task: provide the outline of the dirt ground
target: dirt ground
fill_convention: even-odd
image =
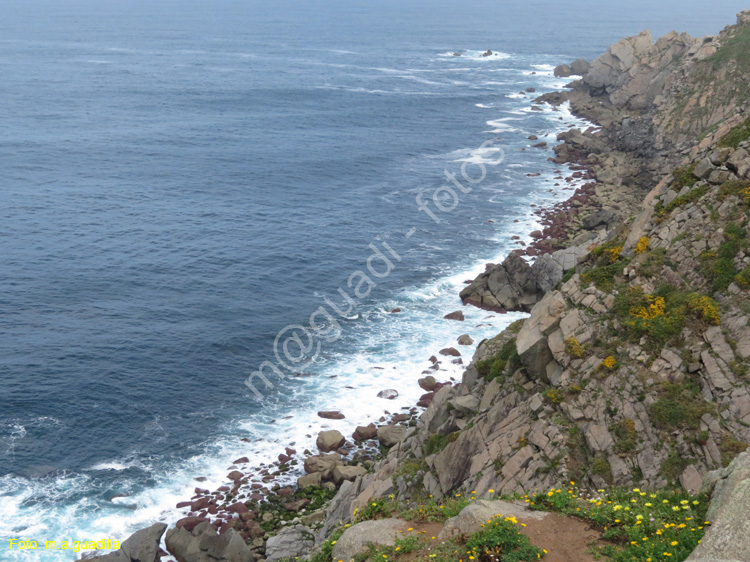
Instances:
[[[590,544],[600,538],[596,530],[590,528],[587,523],[573,517],[565,517],[555,513],[549,513],[543,520],[519,520],[527,525],[522,532],[527,535],[535,546],[546,549],[548,553],[544,558],[544,562],[596,562],[595,558],[589,551]]]

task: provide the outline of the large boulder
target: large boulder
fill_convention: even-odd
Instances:
[[[485,272],[481,274],[469,285],[461,291],[460,296],[464,304],[472,304],[481,308],[498,311],[522,311],[527,312],[553,287],[562,279],[564,272],[561,263],[552,256],[542,255],[532,266],[516,253],[511,253],[500,265],[488,264]]]
[[[345,444],[345,436],[336,430],[319,431],[316,441],[316,445],[320,451],[325,453],[337,450]]]
[[[590,70],[590,65],[584,58],[580,58],[570,64],[570,68],[573,75],[583,76]]]
[[[88,560],[100,562],[159,562],[159,544],[162,536],[167,528],[167,525],[163,523],[156,523],[151,526],[137,531],[122,543],[119,550],[106,555],[93,557]]]
[[[457,537],[470,535],[479,531],[487,521],[496,516],[509,516],[521,519],[533,519],[540,520],[547,516],[546,512],[528,510],[525,506],[503,501],[477,500],[466,507],[456,516],[447,520],[438,538],[442,541]]]
[[[706,476],[705,486],[714,488],[710,505],[706,517],[711,524],[700,543],[688,558],[686,562],[737,562],[750,560],[750,534],[747,527],[748,523],[747,513],[750,509],[750,451],[737,456],[727,468],[710,473]]]
[[[366,521],[350,526],[337,541],[333,548],[332,555],[332,560],[351,561],[358,555],[366,552],[369,544],[380,546],[394,546],[396,537],[402,536],[409,526],[407,522],[397,519],[382,519],[378,520]]]
[[[334,468],[333,473],[333,479],[336,484],[340,484],[344,481],[352,481],[357,477],[368,473],[364,467],[351,465],[348,466],[342,465]]]
[[[307,458],[304,462],[304,466],[305,472],[309,474],[316,473],[322,473],[324,479],[330,479],[333,469],[338,465],[343,464],[341,455],[334,453],[329,454],[315,455]]]
[[[531,377],[548,382],[547,365],[553,361],[553,356],[548,344],[547,336],[556,330],[560,323],[561,318],[566,308],[565,300],[557,290],[547,294],[534,308],[530,317],[524,324],[518,334],[516,344],[520,359]]]
[[[252,552],[240,535],[232,527],[220,535],[207,521],[197,526],[191,533],[182,528],[173,528],[167,532],[165,540],[168,552],[173,555],[178,562],[253,562]]]
[[[265,557],[268,562],[275,562],[279,560],[293,560],[304,556],[310,553],[315,543],[315,537],[313,531],[306,527],[302,526],[297,526],[290,528],[286,528],[274,536],[269,538],[266,544],[266,553]]]
[[[390,447],[402,441],[406,435],[406,427],[395,425],[386,425],[379,428],[378,427],[377,434],[378,439],[383,446]]]

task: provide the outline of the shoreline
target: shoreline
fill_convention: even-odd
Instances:
[[[225,517],[227,513],[235,513],[246,525],[247,539],[252,540],[258,538],[260,526],[252,523],[257,520],[246,514],[247,521],[242,520],[243,514],[252,513],[253,509],[246,511],[238,505],[239,501],[226,505],[227,498],[241,500],[248,499],[254,502],[266,500],[270,494],[274,508],[282,507],[283,498],[290,497],[289,481],[295,471],[299,471],[303,460],[302,453],[308,456],[314,455],[314,450],[301,450],[293,443],[279,447],[277,460],[263,462],[251,468],[247,466],[248,457],[240,457],[228,466],[226,471],[230,474],[241,472],[242,476],[235,479],[230,479],[211,490],[203,487],[206,478],[202,476],[194,476],[196,484],[193,496],[177,503],[177,509],[191,508],[182,514],[182,527],[191,530],[208,515],[217,530],[225,532],[228,528]],[[426,395],[432,395],[443,386],[448,385],[457,386],[461,383],[453,377],[447,377],[429,390],[422,388],[426,392],[417,402],[424,404],[418,408],[413,404],[392,408],[387,408],[388,402],[383,403],[385,407],[392,412],[387,418],[383,416],[374,421],[381,426],[395,424],[408,427],[413,425],[429,404],[430,399]],[[541,227],[544,213],[550,213],[560,205],[564,205],[577,196],[579,188],[572,188],[576,190],[572,195],[549,206],[541,207],[531,202],[527,216]],[[530,248],[534,241],[529,230],[517,230],[507,234],[509,242],[509,252],[513,252],[512,243],[523,238],[527,240]],[[438,356],[443,364],[455,362],[461,365],[461,357],[439,356],[439,350],[435,348],[433,357]],[[434,368],[423,371],[422,376],[438,376],[441,371],[438,364],[433,363]],[[325,419],[315,418],[308,422],[324,429],[327,425]],[[260,487],[268,488],[275,482],[279,482],[277,489],[269,494],[260,492]],[[232,510],[226,511],[211,507],[220,502],[226,503],[225,508],[234,506]],[[246,498],[240,497],[243,486],[252,487]],[[302,516],[283,520],[283,524],[290,522],[303,522]],[[572,176],[577,170],[569,169],[571,182],[576,182],[580,179]],[[372,446],[364,448],[372,454],[377,453],[377,447]],[[557,172],[551,164],[549,172]],[[246,437],[240,441],[251,442]],[[529,146],[525,150],[537,150]],[[403,415],[408,415],[409,419],[404,419]],[[356,460],[349,454],[350,460]],[[560,193],[567,187],[563,186]]]

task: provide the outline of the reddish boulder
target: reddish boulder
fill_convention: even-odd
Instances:
[[[176,528],[183,528],[187,531],[190,532],[199,524],[205,521],[208,521],[208,519],[201,517],[191,517],[193,516],[183,518],[177,521],[175,525]]]
[[[250,511],[244,503],[240,502],[236,502],[226,508],[226,511],[239,514],[246,513]]]
[[[331,419],[336,420],[345,419],[344,414],[339,411],[320,411],[316,414],[320,417],[326,419]]]

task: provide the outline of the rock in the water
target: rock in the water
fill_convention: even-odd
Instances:
[[[406,427],[395,425],[387,425],[385,426],[381,426],[377,431],[377,437],[381,444],[386,447],[390,447],[398,443],[404,439],[406,434]]]
[[[562,64],[555,67],[554,72],[554,76],[559,77],[565,78],[570,77],[573,73],[572,68],[571,70],[571,65],[567,64]]]
[[[475,342],[474,341],[469,335],[465,334],[459,336],[457,340],[458,344],[468,346],[466,345],[471,345]]]
[[[450,348],[445,348],[440,350],[439,352],[441,355],[448,356],[460,357],[461,353],[456,349],[452,347],[448,347]]]
[[[522,506],[503,501],[477,500],[466,507],[456,516],[447,520],[438,537],[441,541],[460,536],[467,536],[479,531],[486,522],[496,516],[510,516],[518,518],[542,520],[548,513],[539,511],[531,511]]]
[[[375,438],[377,433],[377,429],[375,425],[371,423],[367,426],[357,426],[352,436],[355,441],[363,441]]]
[[[159,562],[160,558],[159,551],[159,544],[162,536],[167,528],[167,525],[163,523],[156,523],[150,527],[143,529],[137,531],[122,543],[119,550],[106,555],[89,558],[89,560],[100,562]]]
[[[331,419],[336,420],[345,419],[344,414],[339,411],[319,411],[317,415],[322,418],[327,419]]]
[[[463,312],[460,310],[458,310],[445,315],[443,318],[446,319],[459,321],[463,321],[465,320]]]
[[[305,556],[310,553],[315,543],[315,538],[312,530],[303,526],[296,526],[294,527],[282,529],[277,535],[269,538],[266,544],[266,553],[265,557],[268,562],[273,562],[284,559],[291,560]]]
[[[378,520],[366,521],[350,526],[337,541],[333,549],[332,560],[350,561],[360,554],[367,552],[369,544],[380,546],[394,546],[396,537],[402,537],[409,525],[404,521],[396,519],[382,519]]]
[[[316,445],[320,451],[325,452],[335,451],[345,443],[345,437],[337,430],[320,431],[316,440]]]
[[[394,389],[387,389],[380,391],[377,395],[378,398],[389,399],[387,400],[392,400],[398,397],[398,393],[399,392]]]
[[[428,392],[434,391],[438,383],[434,376],[429,375],[425,377],[418,379],[418,383],[420,387],[424,390]]]

